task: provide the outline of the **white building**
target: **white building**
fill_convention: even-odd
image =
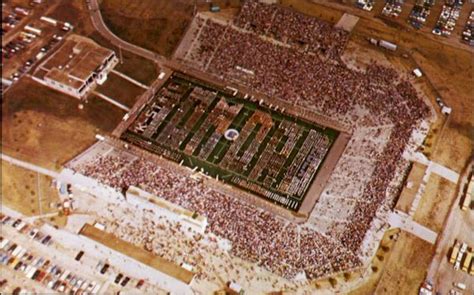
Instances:
[[[107,75],[114,67],[118,61],[114,51],[100,46],[89,39],[77,36],[71,36],[62,44],[60,48],[43,63],[38,71],[39,77],[48,86],[62,92],[77,98],[82,98],[92,89],[98,84],[102,84],[107,79]]]

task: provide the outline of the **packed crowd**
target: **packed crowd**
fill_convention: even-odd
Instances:
[[[369,180],[360,196],[355,196],[356,204],[342,229],[326,232],[326,236],[308,227],[300,228],[252,205],[209,188],[202,183],[140,158],[132,162],[124,160],[118,156],[103,156],[74,169],[121,191],[131,185],[138,186],[183,207],[207,216],[209,223],[208,230],[231,241],[233,253],[287,277],[293,277],[302,270],[310,278],[316,277],[361,265],[357,255],[367,232],[378,210],[386,201],[387,193],[413,129],[430,113],[428,109],[409,82],[402,80],[394,70],[373,63],[364,71],[351,70],[341,62],[340,55],[347,39],[343,33],[332,29],[326,24],[303,15],[272,5],[261,4],[256,1],[246,1],[235,23],[226,26],[210,21],[199,21],[202,27],[197,39],[199,45],[192,47],[194,51],[186,56],[210,73],[227,80],[233,80],[263,94],[299,105],[344,122],[356,130],[360,121],[375,126],[389,122],[393,127],[388,143],[374,158],[376,164]],[[368,120],[359,120],[356,109],[364,108]],[[277,39],[277,43],[260,37],[261,33]],[[311,48],[318,48],[318,54],[314,54]],[[325,53],[332,52],[321,57],[321,47]],[[278,19],[288,19],[287,23]]]
[[[138,186],[180,206],[208,217],[208,230],[215,234],[232,242],[232,252],[239,257],[255,262],[259,265],[283,276],[290,278],[303,271],[310,278],[358,266],[360,262],[355,255],[348,251],[339,243],[312,230],[303,228],[298,230],[296,225],[283,220],[266,211],[258,208],[239,199],[221,193],[211,189],[201,182],[166,169],[154,163],[140,158],[131,162],[120,157],[111,155],[100,157],[93,161],[87,162],[75,168],[78,172],[98,180],[107,185],[122,191],[132,185]],[[300,239],[295,238],[299,233]]]
[[[306,51],[313,52],[317,52],[327,56],[335,58],[341,54],[348,39],[348,33],[340,29],[335,29],[328,23],[306,15],[297,12],[293,10],[284,8],[275,4],[271,5],[265,4],[255,0],[246,0],[243,4],[238,17],[234,20],[234,24],[239,27],[253,32],[259,35],[266,35],[274,38],[282,42],[301,48]]]
[[[402,161],[401,156],[415,127],[429,115],[429,109],[409,82],[401,79],[394,69],[378,65],[374,60],[365,70],[355,70],[347,67],[340,59],[341,50],[333,50],[330,55],[313,54],[311,43],[323,48],[325,44],[333,44],[327,48],[344,48],[348,38],[345,34],[325,23],[275,5],[268,5],[253,0],[245,2],[233,24],[226,25],[209,25],[213,22],[209,19],[201,29],[201,34],[197,35],[194,54],[207,60],[206,65],[202,69],[222,79],[234,81],[269,97],[276,98],[311,109],[319,113],[339,120],[350,126],[352,130],[359,128],[360,108],[366,109],[366,121],[376,126],[389,123],[394,125],[389,141],[382,152],[377,155],[375,169],[361,196],[357,196],[357,203],[343,231],[329,231],[350,250],[357,252],[377,211],[386,200],[388,187]],[[203,50],[199,44],[211,44]],[[317,25],[325,29],[310,29]],[[206,38],[212,35],[212,41]]]
[[[277,276],[270,277],[256,268],[253,264],[229,255],[219,245],[219,240],[213,235],[201,235],[189,230],[179,222],[171,221],[153,209],[125,206],[121,203],[109,204],[100,206],[101,210],[97,211],[97,221],[105,225],[106,231],[121,239],[140,247],[178,265],[185,263],[190,266],[195,274],[192,287],[199,293],[199,285],[202,280],[208,290],[208,283],[216,283],[220,281],[237,281],[245,288],[259,283],[259,287],[265,288],[262,283],[268,288],[289,290],[294,287]],[[85,200],[84,207],[90,207],[89,200]],[[218,285],[216,289],[222,286]]]

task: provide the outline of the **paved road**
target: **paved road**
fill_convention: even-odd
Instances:
[[[109,41],[116,46],[128,51],[132,52],[137,55],[156,62],[162,62],[166,60],[156,53],[141,47],[135,45],[125,41],[118,37],[112,32],[108,28],[105,24],[101,15],[99,7],[98,0],[90,0],[90,14],[93,25],[98,32]]]
[[[38,166],[34,164],[17,159],[9,156],[5,154],[1,153],[1,159],[10,163],[17,166],[30,170],[46,175],[47,175],[53,178],[57,178],[59,175],[57,172]]]

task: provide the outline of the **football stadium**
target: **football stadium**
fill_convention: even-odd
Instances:
[[[175,73],[163,86],[156,95],[142,110],[136,120],[122,136],[122,139],[177,162],[199,170],[206,174],[251,192],[292,210],[298,210],[325,157],[338,134],[335,130],[317,125],[282,113],[277,109],[272,109],[263,106],[257,102],[245,99],[194,79]]]
[[[124,199],[124,192],[132,185],[205,218],[208,223],[206,231],[229,243],[231,256],[250,262],[293,283],[296,278],[314,279],[365,268],[376,251],[388,220],[410,167],[408,156],[418,148],[427,134],[433,115],[421,92],[414,87],[407,76],[386,65],[371,62],[355,67],[344,62],[343,56],[351,34],[328,23],[282,6],[249,0],[244,2],[236,16],[228,19],[215,17],[208,13],[197,13],[173,56],[172,71],[145,103],[139,101],[121,125],[120,135],[97,143],[67,165],[74,175],[81,175],[98,182],[94,187],[104,186],[117,192],[117,199]],[[296,220],[275,213],[274,207],[296,216],[305,208],[303,218]],[[189,255],[199,264],[200,250],[192,248]],[[124,226],[122,239],[131,239]],[[165,255],[162,247],[156,252]]]

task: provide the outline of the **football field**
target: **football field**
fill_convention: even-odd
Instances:
[[[338,135],[338,131],[296,118],[273,106],[265,106],[260,102],[250,98],[234,95],[226,90],[175,72],[158,92],[142,109],[137,118],[122,135],[122,139],[181,164],[271,201],[291,210],[297,211],[327,154]]]

